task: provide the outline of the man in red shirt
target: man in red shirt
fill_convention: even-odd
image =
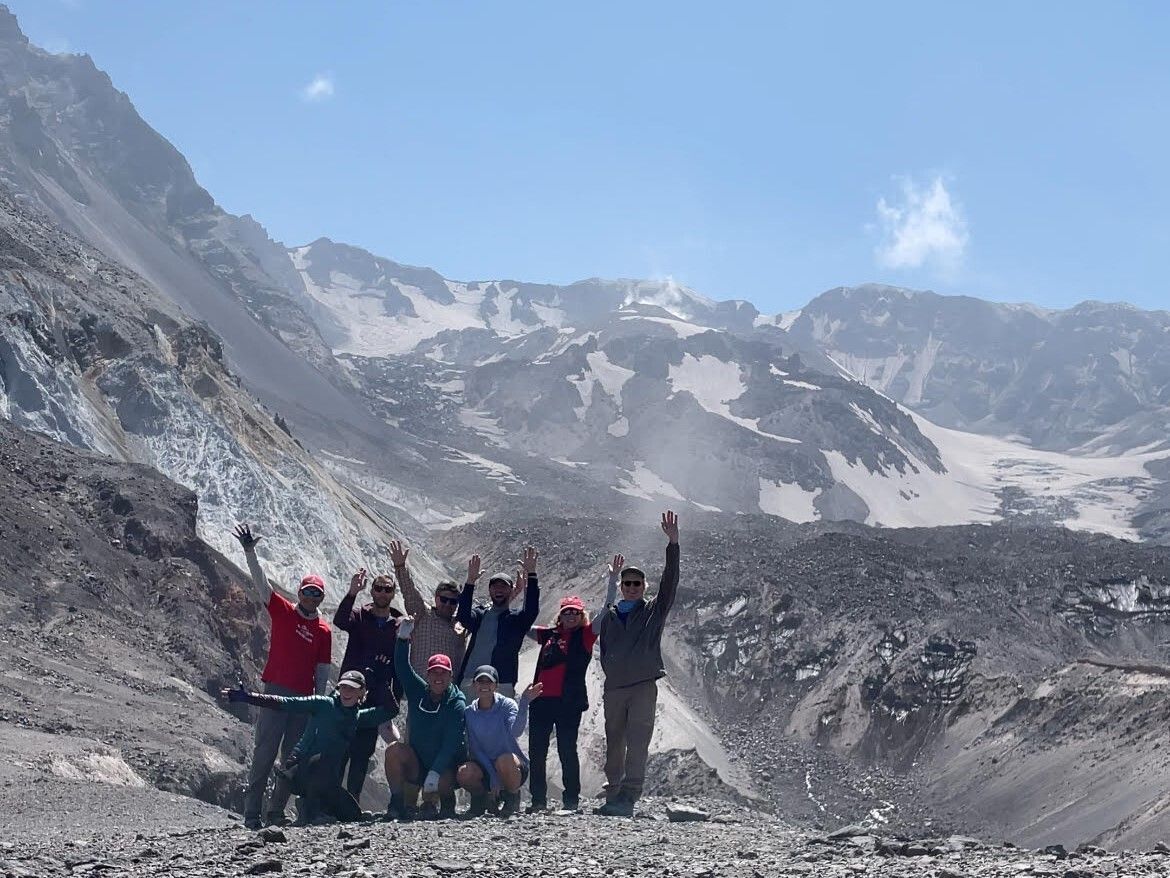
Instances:
[[[271,621],[269,654],[262,676],[264,694],[283,696],[304,696],[325,693],[331,665],[331,628],[317,611],[325,595],[325,583],[319,575],[309,574],[302,579],[294,603],[293,596],[268,583],[254,549],[261,537],[252,535],[249,525],[241,524],[233,531],[244,550],[253,584],[260,598],[266,602]],[[255,742],[244,807],[244,824],[251,829],[260,829],[264,793],[278,753],[285,761],[303,734],[307,717],[301,714],[261,710],[255,726]],[[286,779],[279,772],[269,801],[264,823],[283,823],[290,790]]]

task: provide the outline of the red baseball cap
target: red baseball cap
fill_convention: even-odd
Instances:
[[[584,602],[579,596],[571,595],[561,599],[559,609],[562,611],[568,608],[573,608],[585,612],[585,606]]]
[[[438,668],[451,672],[452,668],[451,659],[445,654],[433,654],[429,659],[427,665],[427,671]]]
[[[308,574],[301,580],[299,588],[302,589],[308,587],[315,587],[320,589],[324,592],[326,590],[323,578],[317,574]]]

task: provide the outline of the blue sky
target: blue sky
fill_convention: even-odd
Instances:
[[[715,298],[747,298],[767,312],[795,307],[827,287],[871,281],[1059,306],[1090,297],[1170,308],[1170,3],[844,3],[489,0],[383,0],[364,2],[85,0],[8,0],[32,40],[54,51],[88,52],[151,123],[188,157],[199,179],[229,211],[252,214],[288,245],[327,236],[461,279],[505,278],[562,283],[587,276],[672,277]]]

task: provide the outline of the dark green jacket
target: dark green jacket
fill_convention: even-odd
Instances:
[[[374,728],[391,719],[398,713],[396,707],[361,708],[359,704],[349,709],[343,705],[338,693],[331,696],[288,697],[268,695],[253,695],[248,701],[262,707],[289,712],[310,714],[310,719],[305,731],[293,751],[301,760],[320,754],[328,758],[343,755],[349,747],[358,728]]]
[[[437,704],[432,701],[427,682],[410,665],[410,642],[399,639],[395,651],[395,671],[404,688],[409,707],[407,739],[419,761],[422,776],[433,770],[440,774],[455,767],[466,751],[465,740],[465,718],[466,701],[463,692],[452,683]]]

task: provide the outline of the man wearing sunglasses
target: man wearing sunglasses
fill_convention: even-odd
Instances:
[[[351,579],[349,590],[338,606],[333,621],[335,627],[347,632],[348,636],[341,672],[357,671],[362,673],[368,689],[364,702],[369,708],[392,704],[396,706],[402,695],[402,687],[393,670],[393,655],[396,636],[397,619],[403,614],[391,604],[397,590],[396,583],[389,575],[376,576],[370,586],[371,602],[355,609],[355,602],[367,584],[367,571],[362,567]],[[347,756],[340,762],[343,773],[348,769],[345,786],[354,799],[360,801],[361,792],[368,773],[370,760],[375,750],[379,729],[372,726],[358,729],[350,743]],[[390,741],[397,739],[393,724],[387,723],[381,728]]]
[[[263,694],[287,697],[325,694],[331,665],[331,628],[317,611],[325,596],[325,582],[319,575],[309,574],[302,579],[295,598],[267,580],[254,549],[262,537],[252,534],[248,523],[237,525],[233,534],[243,547],[255,591],[266,604],[270,619],[270,641],[268,657],[262,676]],[[288,758],[306,728],[306,718],[303,714],[261,711],[255,726],[255,741],[244,806],[244,821],[247,828],[260,829],[263,798],[278,752],[283,760]],[[287,780],[278,773],[265,816],[268,823],[285,823],[285,808],[291,793]]]
[[[676,597],[680,572],[679,522],[673,510],[662,514],[661,527],[668,538],[665,566],[656,597],[645,598],[646,575],[639,567],[626,567],[620,571],[621,599],[602,614],[597,623],[601,665],[605,675],[603,698],[606,737],[605,786],[606,803],[595,811],[601,815],[633,817],[635,803],[642,793],[649,747],[653,732],[657,699],[657,680],[665,675],[661,644],[665,622]]]
[[[467,631],[455,618],[459,600],[459,588],[451,581],[442,581],[435,587],[432,604],[428,606],[413,580],[407,564],[410,549],[399,541],[391,541],[390,546],[391,559],[407,613],[414,621],[412,640],[411,665],[420,676],[426,674],[429,657],[436,654],[446,655],[454,668],[460,667],[466,651]]]

